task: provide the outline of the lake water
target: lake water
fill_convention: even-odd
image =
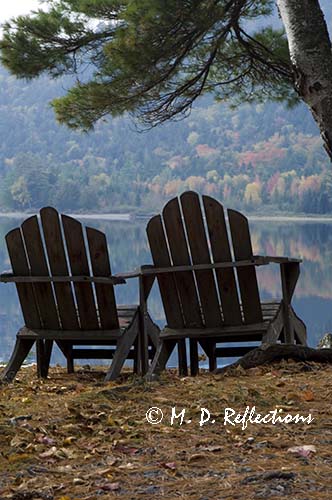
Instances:
[[[302,257],[301,273],[293,302],[295,310],[307,325],[309,345],[315,346],[324,333],[332,331],[332,222],[280,221],[251,220],[250,224],[254,254],[260,254],[295,257]],[[127,222],[129,221],[88,220],[84,218],[83,224],[98,228],[106,233],[108,241],[113,273],[133,270],[141,264],[151,263],[145,232],[146,221]],[[14,284],[0,284],[0,361],[8,360],[14,344],[17,330],[22,326],[23,322]],[[278,265],[270,265],[257,269],[261,296],[263,300],[281,297],[279,270]],[[0,271],[10,270],[10,266],[4,239],[6,233],[18,225],[24,219],[3,217],[0,221]],[[134,304],[138,299],[137,280],[131,280],[125,285],[116,286],[116,294],[118,303]],[[155,286],[148,305],[153,318],[161,327],[164,323],[164,315],[157,288]],[[52,360],[53,363],[65,363],[62,355],[55,349]],[[29,359],[34,361],[34,352]]]

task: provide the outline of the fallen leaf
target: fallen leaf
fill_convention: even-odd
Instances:
[[[189,463],[190,463],[197,460],[205,459],[207,457],[202,453],[197,453],[195,454],[194,454],[188,457],[188,459],[187,459]]]
[[[316,398],[314,398],[314,394],[313,391],[309,390],[307,390],[302,393],[302,397],[304,401],[312,401]]]
[[[120,489],[120,485],[119,482],[114,482],[112,483],[107,483],[100,486],[101,489],[105,491],[116,491]]]
[[[307,458],[312,454],[310,453],[316,453],[316,447],[313,445],[305,445],[301,446],[298,446],[292,447],[287,450],[287,452],[293,453]]]
[[[116,464],[118,460],[117,458],[111,455],[106,458],[106,461],[107,465],[112,466]]]
[[[8,461],[12,463],[24,460],[31,458],[31,456],[27,454],[22,453],[20,454],[12,454],[8,457]]]
[[[77,439],[75,436],[69,436],[65,438],[63,444],[66,445],[71,445],[73,442],[74,441]]]
[[[54,445],[53,447],[46,451],[40,454],[39,455],[40,458],[49,458],[55,456],[56,452],[57,454],[57,449]]]
[[[210,446],[203,446],[199,447],[199,450],[203,451],[212,452],[217,452],[222,450],[222,446],[212,445]]]
[[[169,462],[165,463],[160,464],[167,469],[176,470],[177,468],[177,464],[174,462]]]
[[[108,425],[112,427],[116,426],[116,424],[112,416],[108,416],[107,421],[107,425]]]
[[[16,435],[10,442],[10,446],[14,448],[19,448],[23,446],[25,447],[27,443],[26,444],[26,440],[23,439]]]
[[[84,479],[80,478],[74,478],[73,480],[73,484],[76,485],[80,485],[85,483]]]
[[[260,367],[254,367],[247,370],[247,375],[250,376],[259,376],[263,374],[264,373],[262,368]]]
[[[129,462],[130,463],[123,464],[118,467],[120,469],[128,469],[130,470],[135,468],[135,465]]]
[[[115,449],[120,452],[125,454],[134,455],[139,452],[139,449],[137,448],[121,445],[116,445]]]
[[[55,443],[54,439],[50,438],[47,436],[39,436],[37,439],[38,442],[44,444],[49,445],[53,445]]]
[[[10,423],[13,425],[17,425],[18,422],[23,421],[30,420],[32,419],[32,415],[21,415],[14,417],[10,418]]]
[[[282,380],[278,381],[277,381],[275,385],[278,387],[282,387],[286,385],[286,383]]]

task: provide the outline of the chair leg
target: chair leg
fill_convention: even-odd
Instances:
[[[72,354],[72,345],[66,342],[60,341],[61,340],[56,340],[56,342],[59,348],[66,358],[67,364],[67,373],[70,374],[74,373],[74,362]]]
[[[149,353],[148,351],[149,356],[149,360],[152,360],[154,357],[156,352],[156,348],[154,344],[150,344],[152,345],[149,345]]]
[[[178,353],[179,371],[179,375],[182,376],[186,376],[188,375],[187,356],[186,347],[186,343],[185,339],[182,339],[178,341]]]
[[[209,371],[211,372],[215,371],[217,367],[216,352],[216,343],[211,341],[210,350],[210,354],[208,358],[209,360]]]
[[[67,358],[67,373],[69,374],[73,374],[75,371],[74,366],[74,362],[73,357],[69,355]],[[72,351],[72,348],[71,349]]]
[[[47,339],[46,341],[45,339],[45,377],[47,377],[50,364],[51,357],[52,353],[53,345],[53,340],[51,340]]]
[[[306,327],[303,321],[296,315],[296,314],[292,307],[290,310],[291,319],[294,326],[295,336],[296,343],[306,346],[307,344],[307,334]]]
[[[36,341],[37,353],[37,371],[38,377],[47,378],[49,367],[51,355],[52,351],[53,341],[48,339],[44,340],[40,339]]]
[[[42,377],[42,368],[44,361],[44,343],[43,339],[38,339],[36,342],[36,351],[37,371],[37,375],[38,377]]]
[[[145,325],[147,333],[147,341],[148,339],[147,348],[147,363],[145,367],[147,372],[141,374],[144,375],[149,371],[149,362],[154,359],[155,354],[159,344],[159,339],[160,329],[152,320],[150,316],[146,313],[145,320]]]
[[[155,350],[157,349],[159,341],[160,328],[152,321],[151,317],[147,314],[145,319],[145,323],[150,344],[154,346]]]
[[[139,361],[139,346],[138,339],[137,337],[134,343],[134,354],[133,367],[133,371],[136,375],[138,373]]]
[[[35,341],[34,339],[24,339],[17,337],[14,349],[10,359],[7,365],[1,375],[1,379],[7,382],[11,381],[15,378],[16,374],[20,368],[30,351]]]
[[[176,340],[169,339],[167,340],[161,340],[159,345],[156,351],[156,353],[150,367],[147,377],[148,378],[153,374],[158,374],[164,370],[168,360],[172,353],[177,342]]]
[[[194,339],[190,339],[190,371],[192,376],[196,376],[199,372],[198,348],[198,341]]]
[[[119,375],[123,366],[123,365],[127,358],[130,350],[137,338],[138,334],[138,326],[136,322],[135,322],[125,331],[119,340],[113,357],[111,365],[105,377],[105,381],[115,380]]]
[[[147,373],[148,369],[149,362],[148,353],[148,347],[149,343],[148,330],[146,326],[144,318],[140,317],[140,324],[138,336],[138,351],[139,355],[138,362],[138,369],[137,371],[138,375],[143,376]]]
[[[211,340],[212,341],[207,341],[207,345],[205,351],[209,359],[209,371],[212,372],[217,368],[216,348],[216,343]]]
[[[215,370],[216,368],[216,344],[217,343],[212,340],[206,339],[202,340],[202,338],[199,342],[204,351],[208,358],[209,362],[209,371],[211,372]]]

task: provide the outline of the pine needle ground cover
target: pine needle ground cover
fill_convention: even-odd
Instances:
[[[25,500],[86,500],[117,498],[129,499],[190,498],[195,500],[281,498],[308,500],[332,498],[331,466],[332,462],[332,368],[310,363],[283,362],[270,366],[254,368],[245,372],[240,368],[227,375],[202,374],[195,378],[181,378],[169,370],[157,382],[147,383],[128,374],[115,382],[104,384],[101,371],[82,369],[68,376],[62,368],[52,368],[48,381],[37,380],[34,367],[21,370],[14,384],[0,385],[0,499]],[[270,423],[224,424],[225,408],[243,414],[247,406],[264,416],[275,409],[279,415],[312,415],[312,423]],[[164,417],[160,424],[150,425],[145,416],[150,407],[159,407]],[[180,417],[171,422],[172,407],[178,415],[185,408],[182,426]],[[207,410],[203,415],[204,424],[200,425],[203,407]],[[156,419],[161,418],[156,411],[150,414]]]

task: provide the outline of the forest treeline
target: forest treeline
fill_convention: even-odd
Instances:
[[[158,209],[167,199],[186,189],[198,190],[216,197],[226,205],[254,212],[272,213],[277,211],[325,214],[332,213],[332,178],[331,167],[322,146],[318,131],[309,112],[303,105],[288,110],[283,104],[273,103],[254,105],[245,104],[235,109],[206,97],[201,99],[189,117],[176,123],[170,123],[148,131],[139,131],[129,117],[112,119],[98,125],[90,134],[75,132],[57,124],[49,102],[53,97],[61,95],[71,85],[69,80],[55,81],[44,78],[32,82],[18,81],[0,67],[0,210],[5,211],[36,209],[45,205],[53,205],[62,210],[105,212],[128,210],[146,212]]]

